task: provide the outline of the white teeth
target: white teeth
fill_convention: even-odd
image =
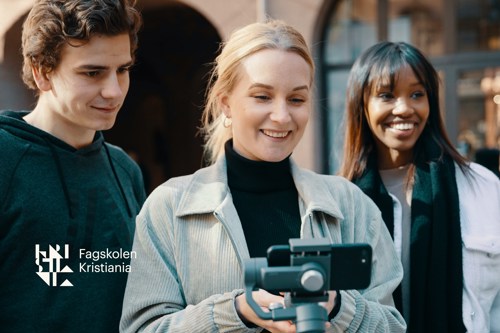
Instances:
[[[393,123],[395,124],[390,124],[390,127],[397,130],[409,130],[414,128],[415,126],[415,124],[413,123]]]
[[[288,131],[284,132],[278,132],[266,130],[263,130],[263,133],[268,136],[278,138],[283,138],[287,136],[289,132]]]

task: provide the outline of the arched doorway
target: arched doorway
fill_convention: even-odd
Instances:
[[[140,32],[136,63],[130,74],[131,82],[128,95],[114,127],[105,133],[107,141],[121,147],[137,158],[145,173],[148,192],[169,178],[194,172],[202,166],[202,137],[197,136],[210,64],[215,58],[221,40],[215,28],[199,13],[186,5],[175,3],[158,8],[143,11],[144,26]]]

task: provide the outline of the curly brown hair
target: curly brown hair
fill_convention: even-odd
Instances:
[[[37,0],[28,15],[23,25],[22,38],[23,67],[22,78],[26,85],[33,90],[38,90],[33,76],[32,69],[37,68],[45,72],[49,72],[55,69],[59,63],[61,51],[64,45],[70,44],[72,40],[87,41],[95,35],[115,36],[124,33],[129,33],[132,59],[138,44],[138,32],[142,24],[141,14],[134,8],[136,0]]]

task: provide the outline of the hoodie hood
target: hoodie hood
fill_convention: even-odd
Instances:
[[[33,144],[45,146],[52,145],[66,151],[85,155],[102,149],[104,142],[104,138],[101,132],[97,131],[92,143],[85,147],[79,149],[75,148],[47,132],[44,131],[27,123],[23,118],[25,116],[31,112],[29,111],[12,111],[8,110],[6,111],[0,111],[0,127],[15,136],[23,139]]]
[[[61,188],[64,194],[69,210],[70,218],[74,218],[73,206],[70,196],[65,176],[65,172],[69,172],[72,170],[64,170],[63,164],[61,160],[61,153],[68,153],[82,156],[89,156],[100,153],[104,149],[112,172],[120,191],[121,196],[125,202],[129,217],[132,217],[132,210],[128,201],[125,195],[123,187],[117,174],[116,169],[110,154],[109,149],[105,143],[102,132],[97,131],[91,144],[87,146],[77,149],[49,133],[29,124],[23,118],[31,111],[12,111],[8,110],[0,112],[0,128],[21,139],[25,140],[35,147],[35,149],[43,147],[48,147],[53,158],[61,184]]]

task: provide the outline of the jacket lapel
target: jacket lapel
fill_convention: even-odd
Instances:
[[[212,166],[198,170],[193,176],[191,181],[181,199],[176,215],[178,217],[195,214],[213,214],[217,220],[223,224],[233,245],[240,264],[243,269],[243,260],[249,257],[249,253],[243,230],[227,184],[226,158],[222,157]]]

